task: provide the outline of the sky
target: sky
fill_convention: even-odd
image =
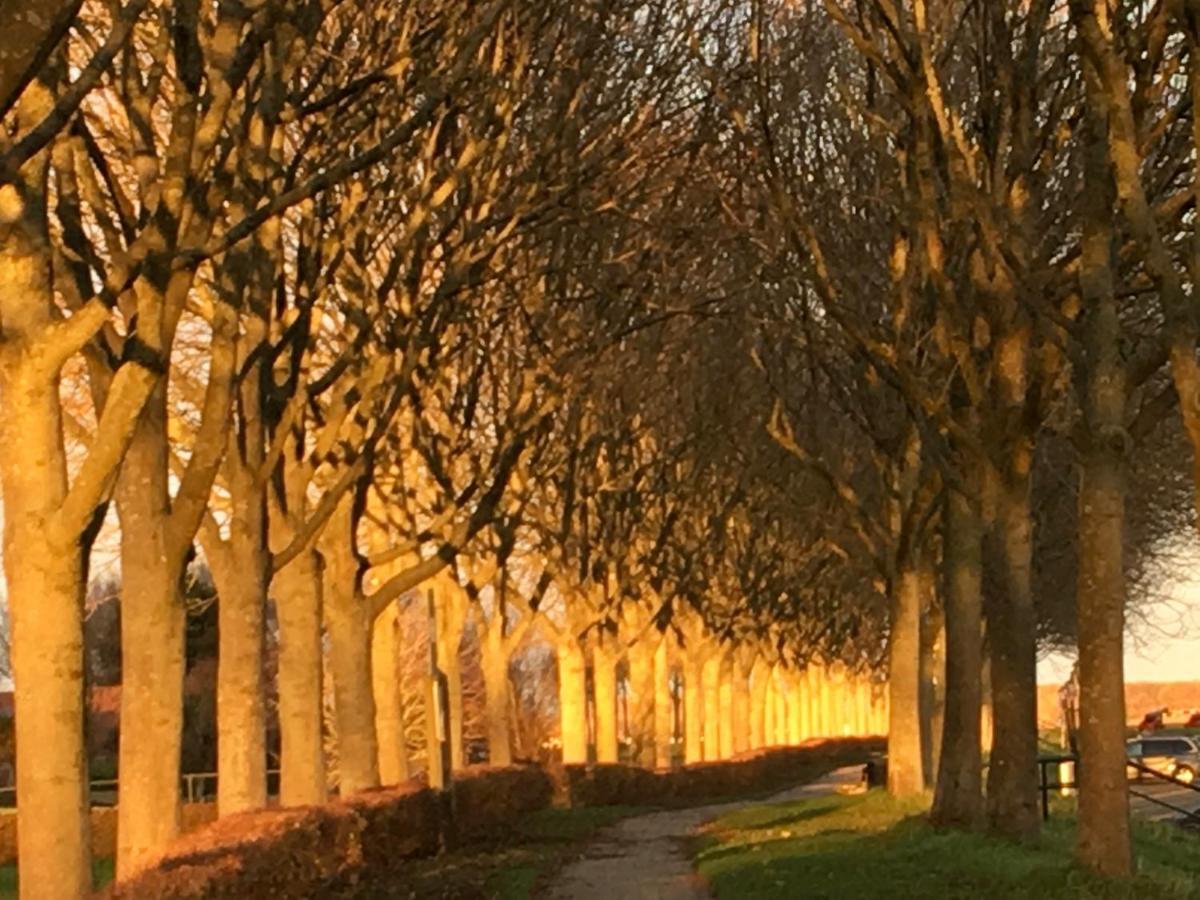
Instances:
[[[1200,570],[1180,572],[1173,581],[1163,585],[1163,598],[1148,609],[1143,617],[1130,623],[1126,633],[1124,662],[1126,682],[1200,681]],[[1040,684],[1061,684],[1068,678],[1074,657],[1053,653],[1039,659],[1038,680]]]

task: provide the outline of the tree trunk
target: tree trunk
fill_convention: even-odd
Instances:
[[[780,675],[778,668],[774,673],[773,684],[774,712],[773,716],[774,736],[773,745],[778,746],[787,746],[789,733],[788,722],[788,686]]]
[[[1004,595],[988,608],[994,730],[988,778],[987,802],[990,827],[996,832],[1020,840],[1034,840],[1041,828],[1037,784],[1036,668],[1036,631],[1031,586],[1031,522],[1029,513],[1028,472],[1017,474],[1017,483],[1000,487],[997,509],[997,537],[1002,560]]]
[[[791,746],[796,746],[802,743],[807,736],[805,732],[805,715],[806,699],[801,678],[793,670],[786,673],[787,688],[786,699],[787,723],[787,743]]]
[[[57,405],[51,406],[50,393],[57,397],[57,385],[21,392],[6,378],[4,386],[4,447],[21,447],[21,454],[4,453],[4,558],[11,627],[11,657],[15,704],[17,819],[20,870],[34,875],[21,880],[21,900],[77,900],[91,895],[87,770],[83,741],[84,701],[82,620],[84,560],[76,541],[59,541],[45,526],[61,504],[64,474],[57,436]]]
[[[463,710],[462,669],[460,652],[462,629],[458,628],[453,633],[445,634],[440,642],[438,657],[440,667],[446,678],[450,755],[452,771],[458,771],[465,767],[465,753],[463,729]]]
[[[935,576],[931,566],[924,562],[921,572],[922,600],[920,670],[920,687],[923,769],[926,787],[931,788],[935,785],[943,730],[944,706],[943,690],[944,680],[944,622],[941,606],[936,595]]]
[[[358,560],[354,553],[352,525],[352,504],[349,498],[341,503],[326,528],[321,540],[322,552],[326,562],[324,574],[324,616],[329,645],[329,660],[334,686],[334,714],[336,722],[339,792],[342,797],[380,786],[379,752],[376,734],[376,712],[373,691],[372,660],[372,628],[364,600],[359,590]]]
[[[739,655],[735,655],[731,668],[733,680],[732,688],[733,716],[733,753],[738,754],[746,752],[750,747],[750,713],[751,701],[750,677],[753,670],[754,660],[749,665],[745,665]]]
[[[706,659],[703,669],[702,678],[704,705],[703,726],[703,759],[708,762],[720,759],[720,679],[723,657],[720,653],[715,653]]]
[[[981,821],[983,812],[981,743],[982,595],[982,529],[979,516],[970,499],[952,491],[946,500],[943,540],[946,653],[943,737],[931,818],[936,826],[972,828]]]
[[[322,722],[322,686],[323,664],[321,622],[322,584],[319,558],[314,551],[301,552],[278,572],[271,583],[279,627],[278,692],[281,752],[280,799],[281,806],[315,805],[325,801],[327,794]]]
[[[407,781],[410,776],[409,765],[405,736],[402,689],[400,679],[400,642],[397,604],[392,603],[384,612],[377,616],[372,626],[371,655],[371,670],[375,711],[375,729],[378,752],[379,781],[383,785],[395,785]]]
[[[629,670],[628,689],[629,728],[633,762],[647,768],[653,768],[655,761],[654,734],[654,641],[659,638],[657,632],[645,632],[628,648],[627,657]]]
[[[757,656],[751,671],[749,721],[750,749],[758,749],[767,746],[766,711],[770,666],[762,656]]]
[[[597,763],[615,763],[619,761],[619,744],[617,714],[617,659],[612,646],[615,642],[609,635],[594,643],[592,652],[593,666],[593,691],[594,695],[596,759]]]
[[[704,696],[702,676],[704,665],[696,647],[687,647],[684,652],[684,702],[685,710],[684,717],[685,737],[684,760],[687,765],[703,761],[703,738],[704,734],[703,721]]]
[[[902,565],[892,583],[889,649],[889,680],[890,706],[888,736],[888,790],[895,796],[912,796],[922,793],[924,786],[919,705],[920,584],[916,567]]]
[[[10,204],[0,228],[0,321],[4,322],[0,356],[0,472],[3,483],[3,556],[11,625],[11,657],[15,707],[16,778],[18,796],[19,868],[30,875],[20,883],[21,900],[74,900],[91,894],[87,765],[83,742],[84,700],[82,618],[87,565],[86,549],[74,524],[61,521],[68,488],[57,366],[43,358],[43,341],[52,322],[54,303],[45,197],[49,152],[44,150],[21,168],[18,185],[8,186]],[[41,121],[50,110],[54,99],[42,84],[34,82],[20,96],[19,120],[29,123]]]
[[[654,700],[653,705],[654,727],[654,764],[656,768],[665,769],[671,766],[671,749],[673,732],[672,701],[670,687],[670,657],[667,637],[663,636],[659,641],[654,657]]]
[[[180,834],[180,766],[182,746],[185,612],[181,590],[185,560],[171,539],[165,432],[165,389],[155,389],[124,463],[116,492],[121,525],[121,641],[122,679],[119,742],[117,877],[123,879],[135,873]]]
[[[266,548],[265,514],[260,493],[238,486],[234,488],[234,508],[228,540],[221,551],[209,554],[218,593],[218,625],[220,636],[217,687],[218,775],[218,808],[220,816],[265,807],[267,798],[266,775],[266,721],[264,695],[265,611],[269,560]]]
[[[1112,190],[1101,187],[1109,182],[1099,110],[1090,111],[1088,121],[1090,137],[1085,164],[1094,182],[1094,193],[1085,201],[1084,235],[1080,281],[1085,304],[1084,339],[1089,364],[1085,382],[1084,410],[1087,427],[1079,497],[1079,577],[1077,595],[1080,697],[1077,859],[1084,865],[1108,877],[1131,877],[1135,868],[1130,827],[1126,770],[1123,647],[1125,602],[1124,535],[1125,454],[1131,449],[1126,429],[1127,385],[1120,347],[1122,335],[1111,270],[1112,236],[1110,221]],[[1094,70],[1087,71],[1089,93],[1099,90]],[[1194,368],[1194,346],[1185,350]]]
[[[719,755],[721,759],[729,759],[733,754],[734,738],[733,686],[732,682],[735,663],[730,653],[725,659],[719,675],[718,699],[720,712],[719,741]]]
[[[586,662],[583,649],[578,640],[571,635],[560,641],[557,648],[558,660],[560,718],[562,757],[563,764],[586,764],[588,757],[588,740],[586,686]]]
[[[481,646],[483,675],[485,692],[485,713],[488,745],[489,763],[496,766],[507,766],[512,764],[512,742],[510,726],[509,681],[508,675],[509,656],[503,631],[503,617],[500,613],[486,628]]]

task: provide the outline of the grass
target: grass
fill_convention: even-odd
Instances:
[[[15,864],[0,865],[0,900],[15,900],[18,896],[18,883],[17,868]],[[98,888],[105,886],[112,879],[114,872],[114,864],[111,858],[93,860],[93,884]]]
[[[878,900],[937,897],[943,900],[1186,900],[1200,897],[1200,836],[1171,825],[1136,824],[1135,843],[1140,875],[1129,881],[1106,881],[1079,869],[1070,861],[1075,829],[1070,815],[1053,816],[1038,847],[1022,847],[977,834],[935,831],[924,822],[924,803],[899,803],[878,790],[864,795],[834,796],[794,803],[754,806],[726,815],[713,824],[697,848],[697,866],[720,900],[788,898]]]

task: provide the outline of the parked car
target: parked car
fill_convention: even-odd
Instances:
[[[1165,708],[1154,710],[1146,713],[1138,726],[1138,730],[1141,732],[1160,730],[1165,726],[1165,715],[1169,711]]]
[[[1137,738],[1127,741],[1127,757],[1157,772],[1169,775],[1187,783],[1193,782],[1200,771],[1200,745],[1195,738],[1183,735],[1144,735]]]

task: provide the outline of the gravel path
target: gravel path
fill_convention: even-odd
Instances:
[[[851,766],[834,771],[814,782],[782,792],[764,800],[738,801],[701,807],[658,812],[626,819],[603,831],[585,848],[583,856],[562,869],[545,895],[552,900],[703,900],[712,896],[694,871],[685,851],[685,839],[702,825],[730,811],[754,804],[790,801],[829,794],[860,781],[862,766]]]

